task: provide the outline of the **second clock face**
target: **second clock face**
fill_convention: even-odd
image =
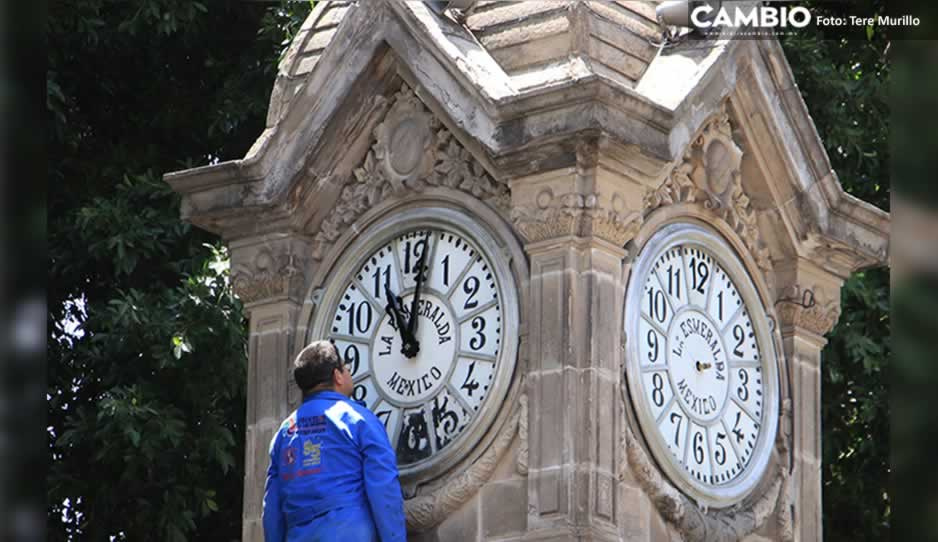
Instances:
[[[758,319],[766,319],[752,284],[728,247],[714,236],[687,226],[685,236],[678,227],[660,243],[650,243],[634,278],[641,282],[631,292],[640,293],[640,298],[631,298],[632,326],[628,336],[637,336],[630,362],[630,390],[639,406],[640,422],[660,460],[676,466],[677,477],[690,481],[697,497],[718,496],[721,504],[740,496],[753,485],[766,459],[766,430],[774,431],[771,400],[775,397],[773,359],[764,350],[767,328]]]
[[[488,394],[498,367],[504,328],[499,277],[478,245],[462,234],[435,228],[414,229],[391,239],[366,256],[353,277],[348,281],[332,314],[328,332],[354,377],[354,399],[364,402],[384,424],[401,468],[424,461],[448,446],[473,423]]]

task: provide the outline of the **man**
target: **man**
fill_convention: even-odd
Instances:
[[[406,534],[402,498],[395,455],[391,448],[383,425],[370,410],[349,399],[354,389],[352,378],[334,345],[327,341],[316,341],[304,348],[294,361],[294,380],[303,393],[303,403],[281,425],[272,440],[264,500],[263,521],[266,542],[374,542],[406,541]]]

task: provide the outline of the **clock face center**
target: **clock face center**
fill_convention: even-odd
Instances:
[[[729,378],[724,345],[719,328],[704,312],[693,308],[687,308],[671,321],[668,332],[668,368],[674,391],[687,413],[701,423],[708,423],[719,418],[727,399],[729,386]]]
[[[376,384],[386,396],[399,404],[414,404],[422,402],[433,396],[446,384],[449,372],[455,360],[458,342],[458,325],[448,304],[436,295],[429,292],[421,292],[416,311],[416,330],[414,335],[420,347],[415,356],[409,357],[403,352],[404,344],[396,325],[389,314],[384,315],[372,343],[373,369]],[[405,319],[409,321],[413,292],[402,297]]]

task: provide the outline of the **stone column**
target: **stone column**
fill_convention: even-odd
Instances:
[[[625,241],[633,235],[638,225],[625,207],[626,196],[613,190],[612,180],[604,184],[596,175],[594,168],[577,167],[511,181],[514,224],[526,239],[530,268],[528,404],[529,419],[528,506],[527,539],[548,540],[618,540],[617,513],[618,480],[617,467],[620,426],[619,391],[620,344],[624,291],[621,281]]]
[[[822,537],[822,516],[821,377],[821,352],[827,341],[824,337],[836,323],[840,313],[840,290],[843,278],[830,273],[803,259],[798,259],[791,268],[779,270],[781,293],[776,303],[785,356],[788,363],[793,409],[793,513],[795,541],[820,541]]]
[[[269,444],[275,430],[289,412],[289,406],[297,401],[290,368],[292,358],[299,346],[294,332],[302,305],[302,297],[305,286],[305,255],[310,253],[306,242],[286,235],[267,235],[230,243],[232,256],[232,282],[234,289],[244,304],[249,322],[245,460],[242,541],[247,542],[262,542],[264,538],[261,520],[263,495],[269,458]]]

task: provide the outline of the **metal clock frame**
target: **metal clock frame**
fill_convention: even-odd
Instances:
[[[716,508],[728,507],[740,502],[752,492],[763,477],[769,464],[778,427],[780,386],[778,357],[764,304],[743,260],[725,239],[714,230],[688,220],[667,224],[654,233],[641,248],[629,274],[625,305],[624,332],[627,339],[626,347],[625,372],[628,391],[642,435],[655,460],[671,482],[698,503]],[[676,462],[665,442],[643,392],[637,339],[642,299],[641,290],[648,275],[656,260],[662,253],[677,245],[697,245],[712,254],[732,280],[750,314],[761,356],[764,387],[764,406],[760,423],[761,430],[748,465],[740,476],[730,483],[716,487],[701,483],[692,477]]]

